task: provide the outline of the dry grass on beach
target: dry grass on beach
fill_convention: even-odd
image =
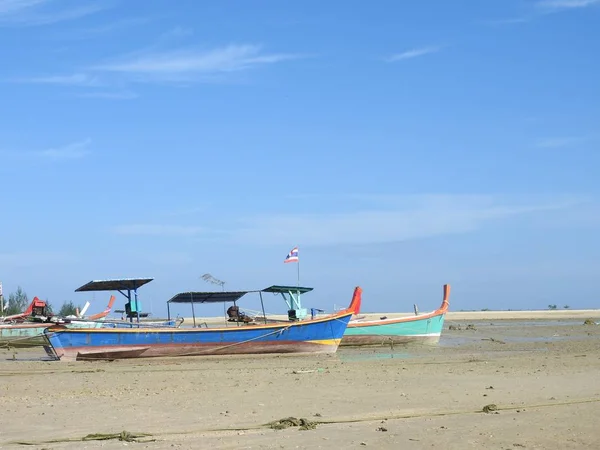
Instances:
[[[19,350],[13,362],[13,352],[0,351],[0,448],[20,448],[19,442],[46,449],[121,448],[126,444],[139,448],[251,448],[256,449],[311,448],[496,449],[583,449],[600,448],[597,413],[600,407],[600,325],[583,325],[583,320],[534,324],[508,320],[472,322],[475,329],[448,318],[439,346],[360,349],[340,348],[335,355],[243,356],[68,363],[25,360],[43,356],[38,350]],[[290,417],[305,419],[306,431],[297,426],[274,430],[267,423]],[[129,443],[117,439],[122,431],[148,434],[137,439],[147,442]],[[110,440],[73,441],[93,433],[114,434]],[[494,405],[483,412],[485,405]]]

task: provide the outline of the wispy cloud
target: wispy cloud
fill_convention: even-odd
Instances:
[[[600,0],[541,0],[536,3],[537,7],[542,9],[554,11],[559,10],[583,8],[591,6],[600,3]]]
[[[438,52],[443,48],[439,46],[429,46],[427,47],[423,47],[411,49],[407,51],[400,53],[394,54],[387,58],[386,59],[387,62],[394,62],[418,57]]]
[[[505,25],[520,24],[530,22],[539,17],[542,17],[549,14],[563,11],[574,10],[589,7],[595,5],[600,5],[600,0],[540,0],[527,5],[523,14],[514,18],[504,19],[494,19],[482,21],[484,23],[490,25]]]
[[[155,49],[143,50],[102,63],[82,68],[75,73],[66,75],[62,74],[15,78],[2,81],[9,82],[52,84],[79,87],[112,87],[122,93],[88,92],[80,96],[84,97],[127,99],[133,98],[138,95],[129,92],[125,95],[122,90],[133,83],[160,83],[184,86],[200,82],[221,82],[231,80],[227,75],[236,72],[240,72],[310,56],[301,54],[285,53],[266,53],[259,45],[245,44],[243,45],[230,45],[209,50],[187,49],[176,49],[159,51]],[[173,33],[182,37],[190,31],[183,28],[176,28]]]
[[[313,245],[374,244],[395,242],[476,231],[490,223],[543,212],[568,208],[582,202],[579,198],[567,198],[549,201],[502,201],[492,196],[464,195],[437,195],[389,196],[355,195],[342,199],[332,199],[339,209],[326,213],[260,213],[241,219],[226,217],[223,223],[203,227],[167,224],[151,224],[123,225],[112,229],[113,233],[134,235],[192,237],[202,239],[209,236],[211,240],[223,239],[230,243],[252,243],[284,245],[295,242]],[[347,211],[353,203],[352,213]],[[311,203],[310,199],[305,199],[307,204]],[[340,203],[349,203],[340,207]]]
[[[302,57],[301,55],[284,53],[264,53],[260,46],[247,44],[245,45],[231,45],[206,51],[200,50],[178,50],[144,53],[122,58],[118,60],[90,67],[90,71],[117,73],[132,77],[135,81],[148,81],[154,79],[184,81],[202,80],[206,76],[210,76],[249,69],[263,65],[273,64]]]
[[[83,73],[74,73],[76,74],[64,75],[57,75],[22,78],[17,78],[10,81],[21,83],[65,85],[76,86],[95,87],[103,85],[97,76],[95,76]]]
[[[203,233],[206,229],[196,226],[173,225],[159,224],[130,224],[126,225],[113,226],[112,231],[117,234],[124,235],[136,235],[159,236],[193,236]]]
[[[161,37],[161,40],[166,40],[179,39],[188,37],[193,36],[194,32],[192,28],[180,26],[176,26],[163,34]]]
[[[524,16],[522,17],[517,17],[501,19],[497,19],[485,20],[481,22],[488,25],[510,25],[528,23],[533,19],[529,16]]]
[[[72,31],[68,35],[72,37],[91,37],[104,34],[117,32],[118,31],[131,29],[132,27],[148,23],[152,20],[147,17],[133,17],[129,18],[125,18],[117,20],[100,25]]]
[[[85,98],[92,98],[114,100],[129,100],[138,98],[140,96],[136,93],[131,91],[113,92],[104,92],[101,91],[97,92],[85,92],[77,95],[78,97]]]
[[[84,140],[71,143],[61,147],[51,148],[37,152],[40,156],[52,159],[79,159],[91,153],[89,147],[92,141],[89,138]]]
[[[0,0],[0,15],[5,15],[16,14],[47,2],[49,0]]]
[[[232,240],[240,242],[258,242],[280,244],[291,242],[302,242],[313,245],[354,244],[367,244],[395,242],[452,234],[467,233],[480,229],[490,222],[508,219],[512,217],[571,206],[572,202],[558,202],[536,205],[506,205],[498,204],[491,198],[467,196],[428,196],[421,199],[415,198],[404,200],[405,206],[386,209],[364,209],[351,213],[309,214],[284,214],[260,216],[246,220],[231,236]]]
[[[556,137],[552,138],[547,138],[539,139],[535,142],[535,146],[539,148],[560,148],[572,146],[585,141],[586,137]]]
[[[79,3],[74,3],[70,6],[61,5],[63,8],[56,8],[56,3],[51,0],[0,0],[0,25],[25,26],[37,26],[78,19],[93,14],[97,13],[107,8],[107,5],[98,3],[88,2],[84,6]]]
[[[65,264],[72,263],[77,261],[77,257],[70,253],[55,251],[18,251],[20,252],[4,253],[0,253],[0,268],[2,266],[11,268],[17,266],[25,267],[32,266],[47,266],[55,264]]]
[[[159,252],[161,253],[152,252],[146,257],[147,261],[153,264],[158,265],[168,266],[179,265],[189,265],[193,263],[193,258],[189,254],[181,252]]]

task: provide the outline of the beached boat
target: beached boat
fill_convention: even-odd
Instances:
[[[351,303],[347,309],[328,316],[299,321],[297,314],[302,311],[291,308],[287,311],[290,319],[287,323],[261,324],[254,320],[248,322],[242,319],[232,326],[212,328],[208,327],[180,328],[162,327],[122,329],[70,329],[58,325],[45,330],[49,343],[45,351],[63,361],[84,360],[186,356],[238,354],[287,353],[332,353],[337,350],[347,325],[352,315],[360,311],[362,289],[356,286]],[[280,293],[292,305],[297,304],[288,297],[299,298],[301,287],[272,286],[259,291],[213,292],[188,292],[177,294],[166,303],[191,303],[193,312],[194,303],[216,303],[235,302],[245,295],[252,292],[259,293],[262,302],[262,292]]]
[[[443,288],[443,300],[441,306],[436,310],[428,313],[405,317],[395,318],[383,318],[375,320],[353,319],[349,323],[341,343],[342,346],[354,346],[411,343],[412,342],[427,344],[437,344],[440,338],[446,313],[449,305],[450,286],[446,284]]]
[[[135,322],[123,320],[111,321],[113,320],[107,320],[103,322],[103,328],[128,328],[151,327],[178,327],[185,321],[181,318],[178,319],[152,320],[140,320],[140,322]]]
[[[8,346],[16,348],[24,348],[44,345],[48,344],[43,330],[53,325],[60,324],[65,327],[70,328],[99,328],[104,325],[103,321],[110,312],[115,301],[115,297],[111,296],[107,308],[101,312],[87,317],[75,316],[71,316],[64,318],[51,315],[47,310],[47,306],[45,302],[35,297],[24,313],[6,317],[3,322],[0,322],[0,347],[4,346]]]

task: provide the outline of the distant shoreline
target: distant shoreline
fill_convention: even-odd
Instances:
[[[600,320],[600,309],[570,310],[561,309],[563,310],[531,310],[509,311],[496,310],[482,311],[450,311],[446,313],[446,321],[459,321],[504,320],[563,320],[567,319],[580,320],[591,319]],[[393,313],[385,312],[379,313],[366,312],[358,315],[363,316],[369,319],[376,319],[384,316],[388,318],[407,317],[414,316],[414,313]],[[224,320],[223,316],[214,316],[210,317],[196,317],[196,323],[206,322],[211,323],[219,322]],[[287,320],[287,315],[268,315],[269,318]],[[185,317],[183,322],[187,325],[194,322],[192,317]],[[420,314],[427,314],[430,310],[420,311]]]

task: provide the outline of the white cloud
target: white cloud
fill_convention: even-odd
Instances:
[[[229,73],[237,72],[299,58],[306,57],[306,55],[283,53],[264,53],[258,45],[246,45],[232,45],[205,51],[185,49],[170,50],[161,52],[147,50],[125,56],[113,61],[88,67],[84,71],[69,75],[57,75],[32,77],[4,80],[11,82],[34,83],[91,87],[112,86],[120,90],[130,82],[147,83],[166,83],[186,86],[194,82],[216,82],[226,80],[225,76]],[[84,97],[109,98],[117,99],[134,98],[135,94],[91,92],[80,96]],[[177,28],[174,32],[183,37],[189,30]]]
[[[41,156],[53,159],[76,159],[81,158],[91,153],[89,147],[91,143],[91,139],[90,138],[80,141],[71,143],[61,147],[51,148],[37,152]]]
[[[450,234],[471,232],[484,226],[490,222],[537,212],[570,207],[580,200],[576,199],[535,204],[515,205],[503,205],[493,198],[485,196],[437,195],[397,197],[394,201],[383,199],[369,209],[363,208],[355,212],[319,214],[266,214],[249,218],[240,223],[238,229],[229,231],[229,238],[237,242],[258,242],[266,244],[285,244],[291,242],[298,242],[314,245],[368,244],[401,241]]]
[[[561,137],[559,138],[548,138],[538,139],[535,144],[537,148],[559,148],[568,147],[580,143],[585,140],[585,138],[579,137]]]
[[[78,19],[98,12],[104,10],[106,6],[96,3],[89,2],[82,6],[64,6],[60,9],[52,8],[57,3],[50,0],[0,0],[0,24],[18,26],[37,26]]]
[[[173,50],[169,51],[144,53],[123,58],[118,61],[93,66],[89,69],[94,71],[118,73],[138,77],[181,80],[193,80],[204,75],[213,75],[244,70],[263,65],[272,64],[288,60],[299,58],[301,55],[273,53],[262,53],[260,46],[245,44],[247,45],[231,45],[207,51],[191,50]]]
[[[13,80],[16,82],[38,84],[70,85],[75,86],[93,87],[102,86],[102,84],[97,77],[82,73],[77,73],[70,75],[59,75],[24,78]]]
[[[160,252],[158,253],[152,253],[147,256],[147,260],[151,263],[157,265],[165,265],[169,266],[174,265],[189,265],[193,263],[193,258],[189,255],[185,253],[179,252]]]
[[[428,47],[415,48],[401,53],[395,54],[391,56],[386,59],[387,62],[393,62],[403,60],[410,59],[429,54],[439,52],[442,48],[438,46],[430,46]]]
[[[541,8],[553,10],[583,8],[597,4],[600,2],[600,0],[541,0],[536,3],[537,6]]]
[[[370,244],[394,242],[475,231],[492,222],[571,207],[581,202],[581,198],[554,199],[550,201],[503,201],[495,197],[478,195],[449,195],[409,195],[405,196],[389,195],[349,195],[342,198],[330,198],[319,196],[321,203],[330,202],[336,206],[328,213],[261,213],[242,219],[223,217],[223,224],[216,224],[206,227],[171,224],[145,224],[123,225],[111,229],[114,233],[132,235],[192,237],[198,239],[223,240],[229,243],[277,245],[287,245],[292,242],[314,245]],[[308,205],[312,202],[309,196],[298,198],[298,202]]]
[[[194,33],[193,29],[188,27],[176,26],[162,35],[161,40],[179,39],[192,36]]]
[[[192,236],[200,234],[204,232],[204,228],[196,226],[171,225],[163,224],[129,224],[127,225],[121,225],[113,227],[112,231],[117,234],[126,235],[137,235],[160,236]]]
[[[75,30],[75,34],[71,31],[67,36],[84,37],[92,37],[100,34],[113,33],[123,30],[130,30],[132,27],[144,24],[150,22],[150,18],[142,17],[133,17],[131,18],[126,18],[106,23],[102,25],[87,28],[79,30]]]
[[[42,251],[18,251],[20,252],[4,253],[0,253],[0,266],[10,267],[19,266],[23,267],[34,266],[43,266],[55,264],[66,264],[76,262],[77,258],[72,254],[64,252]]]
[[[525,23],[532,21],[531,17],[514,17],[512,18],[486,20],[482,22],[489,25],[511,25]]]
[[[28,9],[47,2],[49,0],[0,0],[0,15],[8,15],[18,13]]]
[[[529,22],[537,18],[537,17],[559,12],[564,11],[580,9],[600,4],[600,0],[538,0],[537,2],[529,4],[527,9],[528,14],[510,19],[498,19],[485,21],[487,24],[494,25],[500,25],[515,24]]]
[[[127,100],[134,99],[140,96],[134,92],[129,91],[117,92],[104,92],[100,91],[98,92],[88,92],[77,95],[83,98],[91,98],[119,100]]]

